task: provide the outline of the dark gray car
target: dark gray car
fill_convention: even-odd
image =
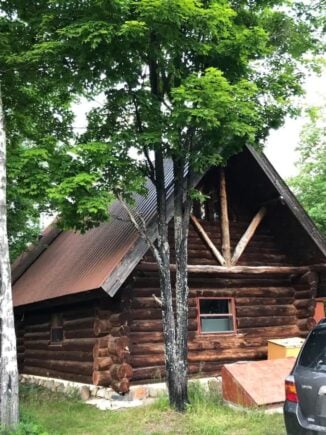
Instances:
[[[286,400],[284,406],[284,416],[287,433],[289,435],[307,435],[326,434],[326,319],[323,319],[310,333],[305,342],[292,371],[285,384],[286,390]]]

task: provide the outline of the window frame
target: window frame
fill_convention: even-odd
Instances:
[[[236,335],[237,333],[236,315],[235,302],[235,297],[205,297],[199,296],[196,298],[197,312],[197,333],[200,335]],[[214,318],[225,317],[226,315],[232,319],[233,330],[227,331],[207,331],[209,332],[202,331],[201,324],[201,317],[209,317]],[[200,309],[200,300],[224,300],[228,301],[230,309],[229,313],[213,314],[201,314]]]
[[[52,313],[50,319],[50,334],[49,345],[52,346],[57,346],[61,347],[63,345],[64,339],[63,319],[62,313]],[[55,329],[61,329],[62,331],[62,340],[58,341],[54,341],[52,340],[53,336],[52,335],[52,331]]]

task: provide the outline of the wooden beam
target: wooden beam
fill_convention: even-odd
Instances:
[[[191,215],[191,220],[195,227],[206,243],[215,257],[221,265],[225,265],[226,263],[225,259],[216,247],[204,229],[195,216]]]
[[[187,268],[188,272],[193,273],[215,273],[238,274],[291,274],[298,275],[303,274],[307,272],[316,267],[320,267],[320,265],[304,266],[234,266],[230,267],[226,266],[202,265],[188,265]],[[158,267],[156,263],[152,262],[142,262],[137,266],[137,270],[150,271],[157,271]],[[170,268],[171,272],[176,270],[176,265],[171,263]]]
[[[224,168],[220,168],[220,195],[221,217],[221,225],[222,247],[222,253],[225,260],[227,266],[231,266],[231,253],[230,232],[229,227],[228,208],[227,197],[226,184],[225,173]]]
[[[266,214],[267,210],[267,208],[265,207],[261,207],[257,214],[254,217],[250,223],[247,229],[243,235],[235,248],[233,256],[231,260],[231,265],[235,265],[242,254],[255,233],[256,230],[259,225]]]

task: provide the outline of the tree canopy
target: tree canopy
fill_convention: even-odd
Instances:
[[[201,171],[241,150],[245,144],[261,145],[269,130],[282,124],[285,114],[296,113],[291,101],[291,96],[301,93],[300,81],[302,77],[299,62],[305,52],[316,49],[319,43],[313,32],[316,22],[300,2],[291,6],[287,1],[197,1],[193,0],[89,1],[31,1],[28,6],[17,0],[3,3],[3,9],[36,30],[32,49],[22,50],[15,58],[15,62],[31,65],[32,70],[38,66],[47,78],[51,75],[60,92],[65,85],[67,93],[81,91],[87,96],[102,95],[103,104],[89,114],[88,129],[67,152],[70,158],[63,184],[51,192],[52,198],[63,214],[65,225],[85,229],[108,217],[106,203],[110,194],[117,186],[126,193],[137,190],[143,175],[153,176],[149,156],[162,146],[164,157],[184,157],[194,170]],[[143,163],[130,156],[130,148],[147,162]],[[97,165],[96,171],[89,173],[91,161]],[[55,130],[51,125],[48,132],[51,136]],[[42,88],[42,74],[38,86]],[[121,182],[117,184],[118,173]]]
[[[39,220],[40,212],[46,209],[48,202],[46,189],[53,181],[57,172],[56,162],[60,165],[56,159],[59,152],[60,144],[66,143],[72,132],[71,125],[72,116],[69,106],[71,95],[65,86],[61,86],[60,81],[54,80],[51,70],[43,65],[29,62],[21,63],[18,58],[33,47],[37,31],[32,25],[24,22],[15,15],[11,16],[7,14],[1,1],[0,30],[0,84],[2,92],[7,135],[7,162],[8,190],[7,194],[8,212],[8,228],[12,260],[39,234]]]
[[[301,203],[321,231],[326,237],[326,104],[318,109],[315,108],[310,110],[310,121],[306,124],[301,133],[301,139],[298,149],[300,156],[298,163],[298,167],[299,171],[298,175],[289,180],[289,184],[293,189]]]

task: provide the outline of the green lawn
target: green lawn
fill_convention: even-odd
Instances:
[[[282,415],[278,414],[268,415],[260,411],[252,411],[246,412],[233,410],[223,405],[217,393],[206,393],[196,384],[190,388],[191,404],[187,412],[182,415],[169,410],[166,397],[159,398],[153,405],[117,411],[101,411],[94,407],[86,404],[75,398],[70,398],[58,393],[53,393],[41,388],[22,386],[21,391],[21,404],[23,423],[16,434],[25,435],[88,434],[112,434],[116,435],[125,434],[131,435],[140,434],[204,434],[265,435],[281,435],[285,433]]]

